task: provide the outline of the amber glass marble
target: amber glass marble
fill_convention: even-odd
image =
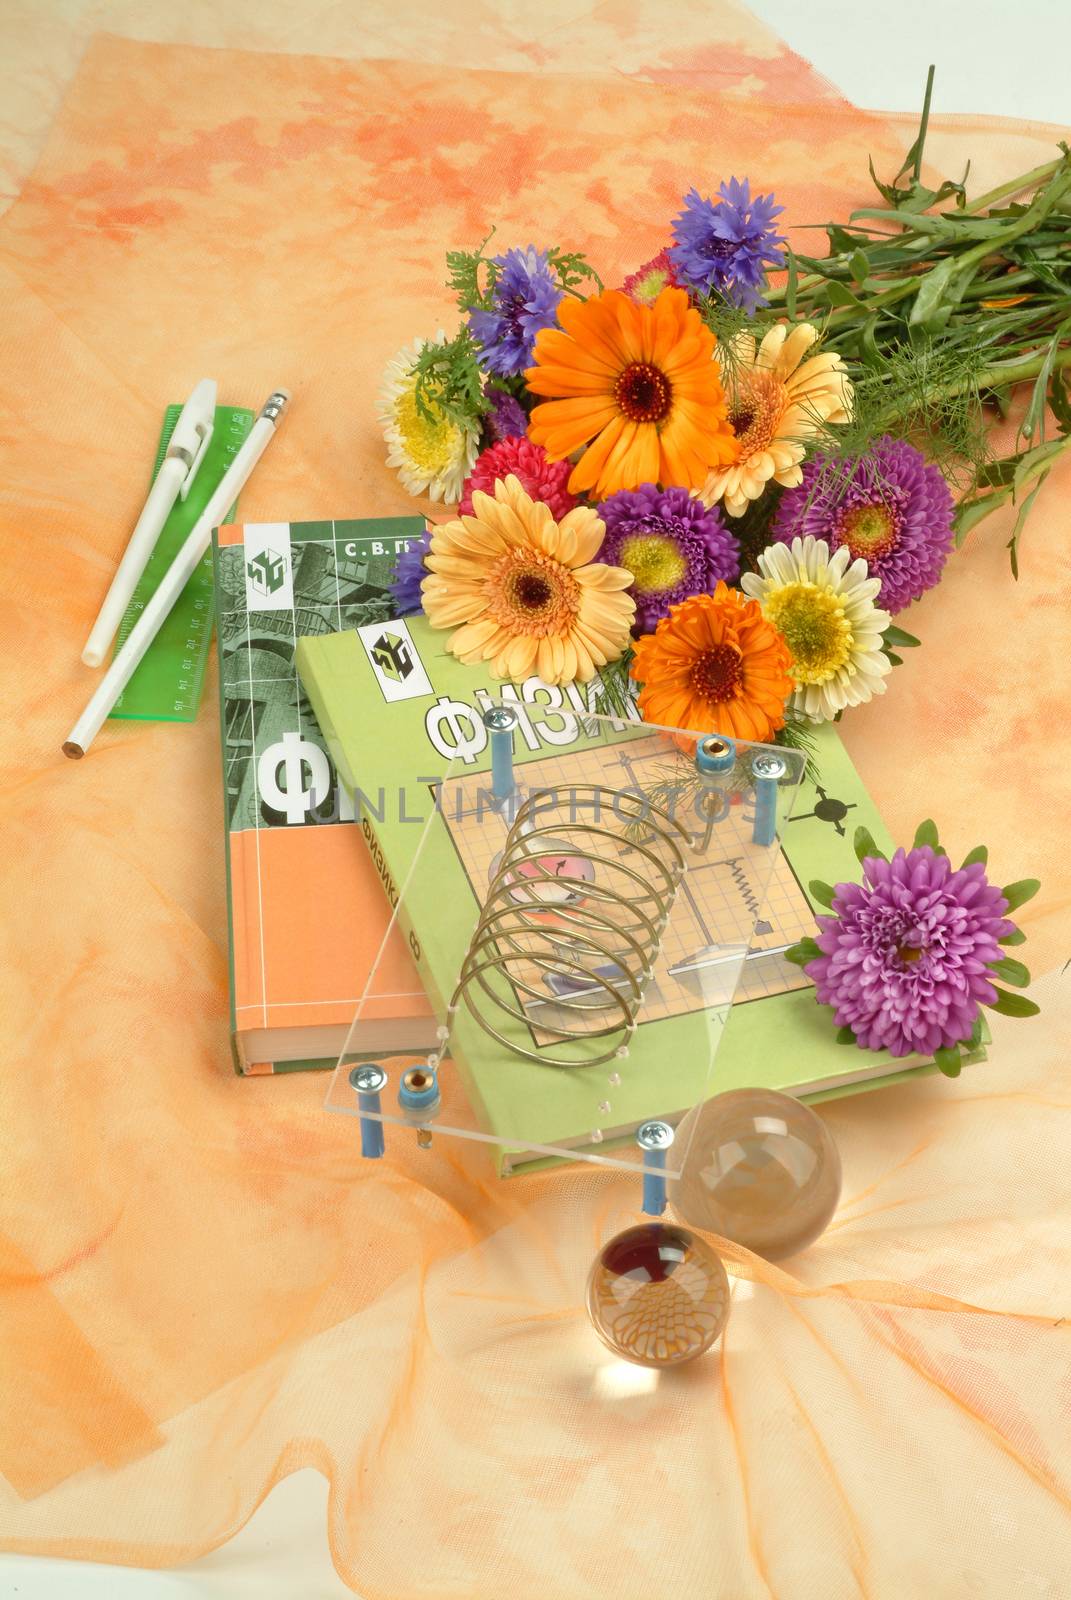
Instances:
[[[821,1119],[801,1102],[773,1090],[730,1090],[692,1109],[678,1128],[676,1144],[684,1160],[680,1178],[670,1183],[669,1198],[682,1220],[737,1242],[771,1261],[798,1253],[817,1238],[828,1225],[840,1197],[841,1164],[835,1143]]]
[[[620,1358],[651,1367],[667,1367],[691,1361],[711,1347],[723,1330],[730,1305],[729,1283],[723,1264],[710,1247],[682,1226],[651,1221],[619,1233],[603,1247],[592,1266],[587,1285],[587,1306],[591,1321],[605,1344]]]

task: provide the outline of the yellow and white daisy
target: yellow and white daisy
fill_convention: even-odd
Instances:
[[[429,419],[417,406],[414,362],[428,342],[418,338],[389,362],[384,372],[378,407],[388,450],[387,463],[396,468],[403,484],[413,495],[426,494],[433,500],[451,504],[460,501],[463,484],[478,456],[479,432],[463,428],[440,412],[432,397],[428,402],[434,417]],[[440,331],[437,343],[445,337]]]
[[[781,322],[769,330],[757,348],[753,334],[741,333],[729,340],[729,354],[724,363],[724,383],[729,402],[729,420],[737,436],[739,455],[730,465],[714,468],[699,491],[699,498],[709,506],[721,501],[730,516],[741,516],[750,502],[759,498],[770,480],[789,488],[800,483],[806,446],[825,423],[845,423],[851,415],[852,387],[840,355],[830,352],[806,355],[820,336],[812,325],[804,323],[791,327]]]
[[[432,628],[455,628],[447,648],[464,663],[490,662],[493,676],[520,680],[534,672],[548,685],[590,680],[598,668],[619,657],[628,644],[636,607],[627,590],[633,579],[629,570],[592,561],[605,536],[605,524],[592,507],[578,505],[557,523],[548,504],[532,500],[514,475],[496,482],[494,497],[475,490],[472,513],[433,528],[422,589],[423,608]]]
[[[880,589],[880,578],[870,578],[865,560],[852,560],[848,546],[841,546],[831,557],[827,543],[809,536],[771,545],[758,559],[759,573],[746,573],[740,582],[744,592],[758,601],[764,616],[782,634],[792,656],[789,671],[796,685],[789,707],[813,722],[830,720],[845,707],[861,704],[884,692],[891,663],[881,648],[883,631],[890,625],[890,615],[873,604]]]

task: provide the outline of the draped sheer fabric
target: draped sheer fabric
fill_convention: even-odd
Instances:
[[[292,416],[242,500],[246,519],[401,513],[413,506],[385,465],[372,407],[380,368],[402,343],[445,322],[441,253],[485,237],[586,246],[610,283],[658,250],[680,193],[735,173],[776,192],[793,227],[866,202],[866,157],[891,174],[914,133],[908,122],[859,113],[737,9],[684,7],[668,41],[649,15],[617,2],[580,15],[443,5],[427,25],[404,7],[361,42],[366,62],[332,8],[234,51],[239,25],[186,7],[184,43],[94,38],[19,199],[0,223],[7,736],[4,765],[3,1172],[0,1230],[0,1533],[8,1549],[159,1566],[186,1561],[233,1534],[279,1477],[310,1464],[330,1478],[329,1535],[337,1569],[361,1596],[668,1596],[1059,1595],[1070,1567],[1067,1026],[1064,936],[1071,874],[1059,837],[1068,784],[1058,745],[1068,696],[1065,471],[1041,492],[1024,543],[1019,584],[1006,571],[1006,518],[977,530],[940,588],[902,619],[922,638],[883,698],[846,719],[843,737],[897,836],[932,813],[952,853],[985,840],[1002,879],[1041,875],[1044,892],[1023,917],[1046,1014],[1032,1025],[996,1019],[991,1060],[963,1076],[842,1100],[824,1110],[845,1162],[844,1200],[831,1229],[809,1252],[777,1270],[723,1244],[735,1288],[723,1349],[688,1370],[642,1381],[609,1359],[583,1314],[584,1274],[600,1242],[635,1218],[635,1186],[580,1169],[499,1183],[482,1155],[438,1139],[428,1153],[395,1136],[383,1164],[360,1164],[353,1124],[322,1112],[322,1077],[235,1080],[230,1070],[219,756],[213,682],[195,726],[111,724],[77,768],[58,749],[88,684],[77,653],[132,517],[164,404],[211,371],[228,401],[255,403],[280,382],[294,389]],[[986,186],[1049,157],[1055,133],[959,119],[931,127],[930,161]],[[132,9],[115,4],[97,16],[123,32]],[[10,146],[7,169],[22,180],[27,151]]]

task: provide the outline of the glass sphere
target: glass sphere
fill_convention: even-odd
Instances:
[[[619,1233],[603,1247],[592,1266],[587,1285],[587,1309],[596,1332],[613,1353],[629,1361],[650,1367],[666,1367],[689,1362],[709,1349],[723,1331],[730,1305],[729,1281],[720,1259],[706,1243],[678,1225],[652,1221]]]
[[[676,1144],[684,1159],[680,1178],[669,1184],[669,1198],[683,1220],[734,1241],[771,1261],[795,1254],[814,1241],[826,1228],[840,1199],[841,1171],[837,1147],[821,1118],[795,1098],[767,1089],[727,1091],[692,1109],[678,1127]]]

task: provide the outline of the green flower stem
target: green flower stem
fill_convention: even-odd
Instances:
[[[1047,352],[1041,350],[1026,360],[1009,363],[993,363],[973,379],[974,384],[981,390],[1006,387],[1037,377],[1049,357]],[[1051,364],[1055,369],[1062,370],[1071,366],[1071,349],[1057,355]],[[963,386],[953,386],[944,392],[951,396],[963,392]]]
[[[1063,155],[995,188],[979,197],[963,208],[965,214],[975,214],[992,206],[995,202],[1023,191],[1028,188],[1039,186],[1057,173],[1067,161],[1067,156]]]

